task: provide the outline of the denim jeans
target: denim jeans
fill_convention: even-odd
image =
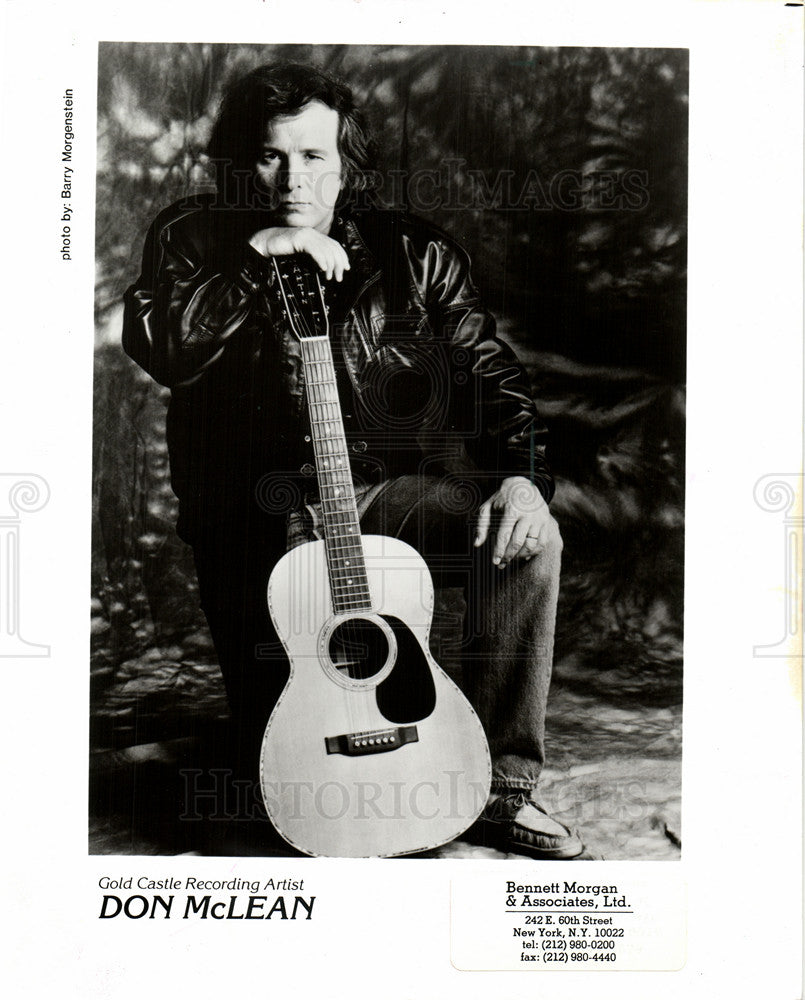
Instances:
[[[476,512],[493,488],[480,480],[407,475],[356,490],[363,532],[396,536],[409,543],[422,554],[438,587],[463,587],[466,601],[462,641],[461,674],[456,680],[478,713],[486,733],[493,760],[493,789],[534,789],[544,762],[544,721],[551,673],[562,542],[554,521],[546,546],[529,561],[515,561],[502,571],[493,565],[490,540],[477,550],[473,544]],[[315,502],[288,515],[281,535],[247,523],[230,524],[194,545],[202,606],[209,622],[238,735],[235,753],[245,772],[254,768],[267,719],[288,678],[287,658],[273,628],[266,604],[266,583],[271,567],[287,548],[320,537],[320,510]]]

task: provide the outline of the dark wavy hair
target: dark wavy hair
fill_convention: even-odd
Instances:
[[[231,84],[225,92],[206,152],[216,168],[216,180],[219,196],[231,207],[246,207],[255,192],[253,178],[269,124],[276,118],[295,114],[312,101],[319,101],[339,114],[338,148],[342,163],[343,183],[339,207],[354,203],[359,195],[369,191],[373,185],[374,163],[374,148],[363,117],[348,87],[311,65],[291,63],[262,65]]]

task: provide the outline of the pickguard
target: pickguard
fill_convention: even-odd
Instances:
[[[414,635],[405,623],[397,617],[385,614],[381,616],[393,631],[397,644],[397,659],[389,675],[376,688],[377,707],[384,717],[394,724],[412,723],[427,718],[434,710],[436,703],[436,693],[430,664],[422,648]]]

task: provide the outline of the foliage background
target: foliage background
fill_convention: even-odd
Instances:
[[[136,277],[145,229],[161,207],[209,184],[203,151],[224,85],[236,75],[277,58],[315,63],[345,78],[365,106],[379,146],[383,176],[411,177],[415,170],[448,171],[452,196],[423,213],[461,239],[472,257],[476,284],[529,371],[540,411],[552,431],[549,457],[559,483],[552,507],[566,540],[557,647],[556,683],[617,705],[629,699],[671,705],[680,699],[682,629],[687,152],[687,52],[683,50],[428,46],[296,46],[103,43],[99,51],[93,600],[93,740],[96,747],[123,746],[190,731],[201,715],[222,716],[225,707],[188,550],[174,536],[175,500],[170,489],[164,435],[166,394],[124,356],[120,347],[121,294]],[[486,199],[504,170],[515,193],[536,173],[544,192],[561,171],[575,171],[586,192],[581,205],[569,211],[543,198],[520,208]],[[618,178],[642,170],[648,196],[637,209],[601,207],[600,171]],[[456,599],[448,596],[439,607],[442,623],[450,621]],[[379,195],[388,204],[402,186],[389,183]],[[456,653],[436,629],[444,661]]]

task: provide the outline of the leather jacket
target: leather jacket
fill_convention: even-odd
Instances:
[[[159,215],[147,235],[140,278],[126,291],[122,347],[159,383],[172,389],[167,423],[172,485],[180,501],[179,533],[189,541],[228,518],[254,515],[255,499],[262,514],[285,514],[315,489],[314,462],[305,402],[300,348],[281,313],[273,267],[248,244],[249,235],[269,223],[253,213],[221,209],[211,194],[182,200]],[[342,283],[325,282],[335,366],[355,482],[374,482],[410,473],[482,478],[493,488],[509,475],[531,477],[547,501],[553,495],[553,480],[544,456],[546,432],[535,411],[526,375],[510,348],[496,337],[494,318],[483,308],[470,278],[468,254],[439,228],[402,213],[375,210],[337,217],[330,235],[344,245],[351,265]]]

